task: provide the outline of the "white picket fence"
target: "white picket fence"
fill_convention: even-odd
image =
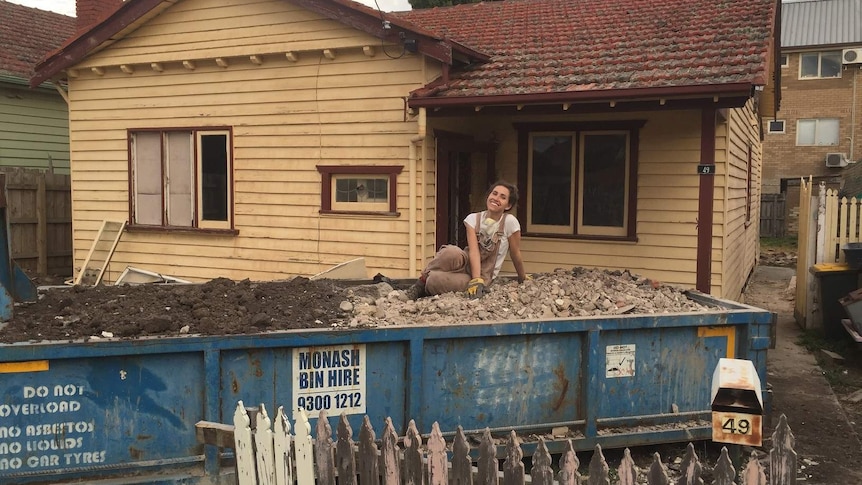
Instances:
[[[470,455],[470,445],[460,426],[450,447],[445,441],[437,423],[433,424],[430,435],[425,443],[411,419],[405,437],[399,439],[390,418],[386,418],[382,438],[378,441],[367,415],[360,431],[358,444],[354,443],[352,430],[345,415],[341,415],[336,432],[337,441],[333,442],[331,428],[325,412],[321,412],[316,429],[316,438],[312,438],[310,423],[304,411],[299,411],[293,429],[280,406],[273,422],[262,405],[252,411],[254,422],[240,400],[235,411],[233,436],[239,485],[335,485],[338,478],[338,485],[447,485],[451,483],[465,485],[524,485],[528,483],[539,485],[611,485],[610,468],[598,444],[590,462],[588,478],[579,474],[580,463],[570,441],[559,461],[558,471],[551,468],[552,458],[543,439],[539,438],[528,479],[520,439],[513,430],[509,434],[502,466],[497,457],[497,443],[486,428],[478,446],[478,460],[474,462]],[[787,485],[796,483],[797,464],[794,438],[783,414],[772,436],[773,447],[770,453],[770,482],[766,477],[765,469],[756,458],[754,452],[740,476],[744,485]],[[702,465],[690,442],[680,467],[682,475],[674,483],[688,485],[702,484]],[[737,476],[727,450],[723,448],[719,459],[712,471],[714,485],[735,485]],[[635,485],[643,482],[627,448],[616,472],[616,485]],[[648,485],[667,485],[671,482],[659,454],[655,454],[645,478]]]
[[[814,315],[816,295],[815,279],[810,270],[811,266],[817,264],[845,264],[845,255],[842,249],[846,244],[862,242],[862,200],[855,198],[839,197],[838,190],[827,189],[822,181],[815,192],[810,176],[807,181],[802,179],[800,187],[799,224],[797,255],[795,314],[796,319],[803,328],[816,327],[820,325]]]

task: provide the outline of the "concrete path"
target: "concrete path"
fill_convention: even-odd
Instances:
[[[777,313],[778,321],[776,349],[768,351],[767,380],[773,391],[773,421],[769,428],[764,427],[764,437],[770,437],[779,416],[784,413],[795,437],[800,471],[798,481],[807,485],[839,485],[862,484],[862,444],[833,393],[813,355],[796,343],[802,333],[793,316],[793,290],[791,286],[795,269],[758,266],[746,291],[745,302]]]

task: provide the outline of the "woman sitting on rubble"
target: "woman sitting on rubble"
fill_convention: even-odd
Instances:
[[[521,233],[520,223],[514,215],[508,212],[518,203],[518,191],[516,185],[503,181],[497,181],[489,188],[485,200],[487,210],[470,214],[464,218],[468,244],[466,250],[453,245],[443,245],[424,270],[416,283],[407,290],[407,297],[411,299],[450,292],[466,291],[468,297],[475,298],[483,296],[487,288],[498,275],[507,251],[517,272],[519,284],[529,277],[525,271],[520,249]]]

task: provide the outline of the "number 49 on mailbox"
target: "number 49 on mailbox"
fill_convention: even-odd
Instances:
[[[762,426],[763,404],[760,379],[752,362],[748,360],[721,358],[713,374],[711,407],[712,411],[712,431],[713,441],[753,446],[762,446]]]

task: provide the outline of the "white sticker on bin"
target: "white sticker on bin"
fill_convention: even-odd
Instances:
[[[305,410],[309,418],[316,418],[323,409],[331,416],[343,414],[366,414],[366,347],[363,343],[354,345],[306,347],[293,349],[293,412],[300,408]]]

